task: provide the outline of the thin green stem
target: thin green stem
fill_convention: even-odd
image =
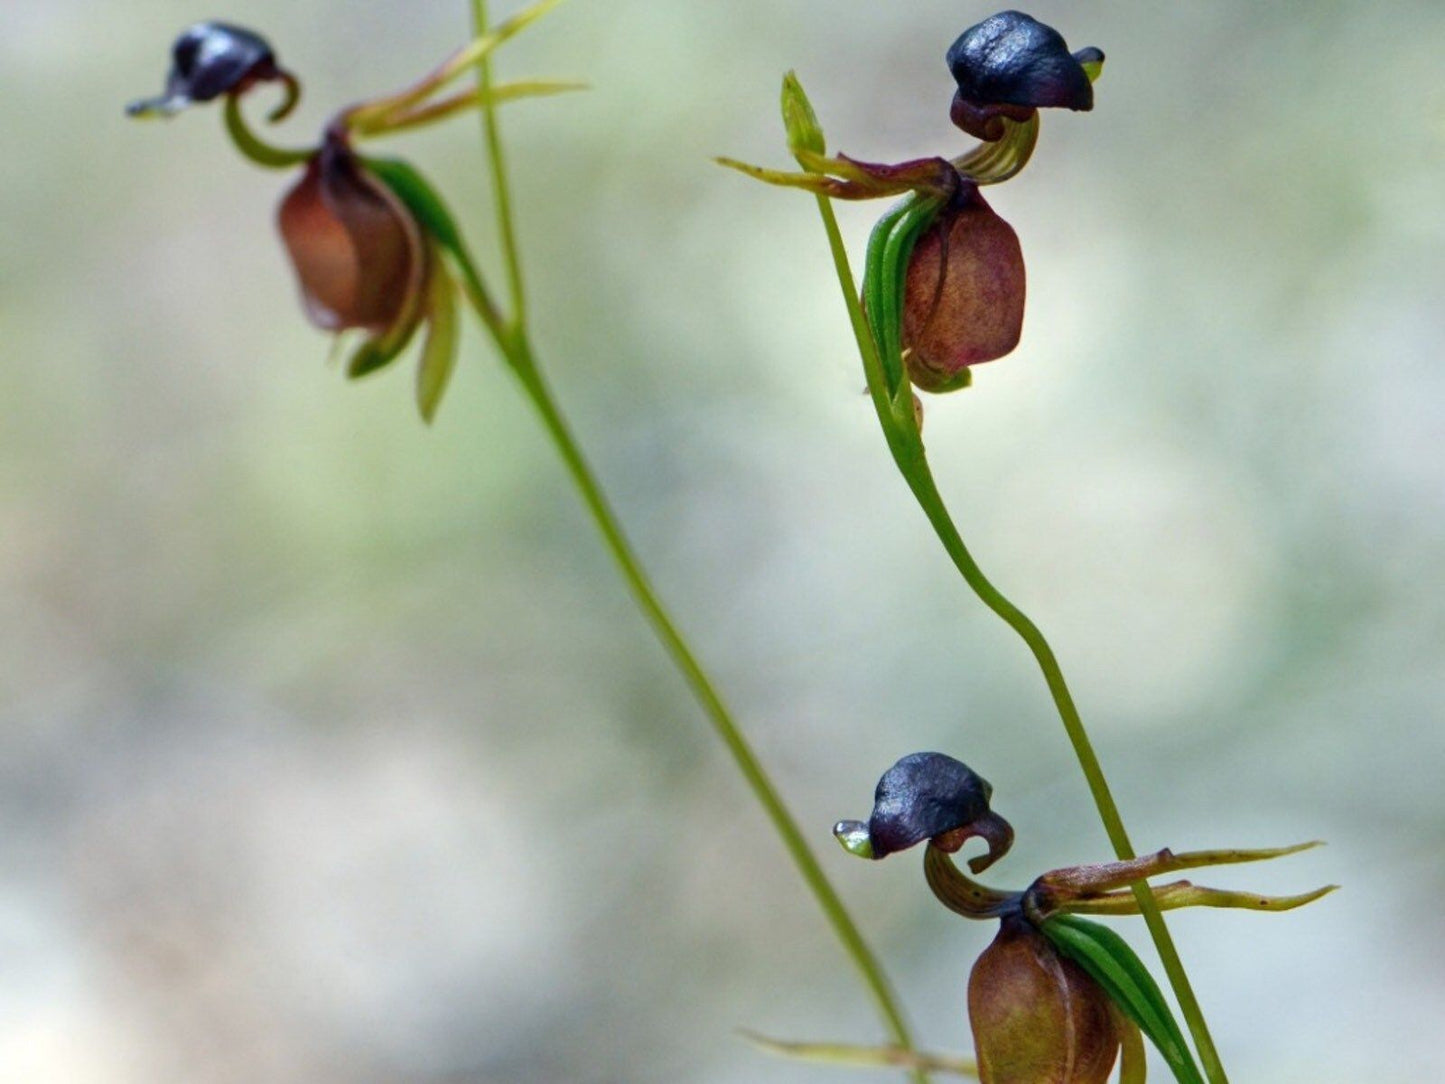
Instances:
[[[798,870],[868,988],[894,1044],[912,1050],[910,1033],[887,977],[813,853],[791,813],[690,647],[667,613],[640,564],[535,363],[525,334],[516,338],[507,352],[509,360],[579,491],[593,521],[641,609],[691,689],[785,847]],[[922,1070],[915,1069],[912,1075],[919,1082],[927,1080]]]
[[[509,185],[492,86],[490,54],[485,52],[476,64],[478,86],[481,102],[484,141],[491,173],[497,221],[511,304],[513,329],[524,328],[526,320],[526,300]],[[487,0],[471,0],[475,37],[480,38],[487,33]]]
[[[756,798],[868,990],[892,1043],[908,1053],[914,1049],[910,1031],[886,974],[807,843],[805,836],[685,639],[668,614],[647,577],[537,365],[527,328],[524,292],[511,200],[488,62],[484,57],[477,64],[478,92],[482,100],[484,142],[490,166],[500,236],[512,304],[512,319],[500,324],[480,313],[540,418],[544,428],[561,457],[597,529],[648,622],[678,668]],[[487,30],[486,0],[471,0],[475,34],[480,38]],[[930,1084],[926,1069],[916,1065],[909,1070],[915,1084]],[[475,302],[475,292],[468,290],[467,297]]]
[[[828,199],[818,196],[818,204],[864,366],[870,394],[897,465],[958,571],[980,599],[1024,640],[1039,665],[1113,849],[1120,861],[1135,858],[1135,853],[1104,774],[1053,651],[1038,627],[987,579],[967,549],[937,489],[916,429],[898,425],[888,395],[884,366],[862,308],[842,237]],[[1130,885],[1195,1043],[1210,1084],[1227,1084],[1227,1079],[1196,997],[1158,905],[1144,880]]]

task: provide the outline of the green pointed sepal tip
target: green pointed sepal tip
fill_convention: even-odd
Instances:
[[[789,150],[796,157],[805,152],[817,155],[825,155],[826,143],[823,131],[812,106],[795,72],[789,70],[783,78],[781,94],[781,109]]]
[[[871,859],[875,857],[867,825],[863,821],[843,820],[834,825],[833,833],[844,850],[860,858]]]

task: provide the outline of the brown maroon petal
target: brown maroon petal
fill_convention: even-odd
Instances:
[[[1106,992],[1077,964],[1059,954],[1052,944],[1021,916],[1004,919],[999,934],[976,962],[969,980],[968,1007],[982,1084],[1106,1084],[1122,1040],[1122,1023]]]
[[[357,328],[381,334],[417,306],[425,281],[426,258],[420,231],[408,211],[386,187],[369,174],[341,139],[330,136],[320,152],[311,160],[301,181],[285,196],[278,213],[279,228],[297,274],[308,316],[317,326],[333,331]]]
[[[962,386],[968,366],[1002,357],[1016,347],[1021,333],[1025,296],[1025,270],[1017,236],[1007,222],[994,213],[974,187],[966,186],[957,199],[918,240],[906,271],[902,338],[910,379],[920,390],[939,392]]]
[[[955,94],[950,110],[950,118],[955,125],[968,134],[986,142],[996,142],[1006,134],[1005,118],[1020,123],[1025,122],[1035,115],[1036,109],[1031,107],[1005,104],[991,104],[981,105],[966,98],[960,92]]]

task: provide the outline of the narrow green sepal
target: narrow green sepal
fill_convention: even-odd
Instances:
[[[434,186],[417,170],[403,159],[386,157],[365,157],[364,163],[412,213],[421,227],[454,262],[470,297],[477,306],[484,321],[494,328],[500,326],[501,319],[454,217]]]
[[[1155,1045],[1180,1084],[1205,1084],[1205,1080],[1166,1001],[1152,977],[1134,952],[1118,934],[1102,925],[1072,916],[1062,915],[1049,919],[1040,930],[1062,953],[1079,964],[1106,992],[1128,1019],[1134,1022]]]
[[[909,214],[919,200],[916,196],[909,195],[889,209],[871,231],[866,250],[862,291],[864,312],[885,372],[889,402],[894,401],[904,381],[900,350],[894,348],[894,338],[887,333],[890,326],[888,306],[884,294],[885,271],[884,260],[888,240],[900,221]],[[901,309],[890,322],[901,338]]]
[[[433,268],[427,305],[428,328],[417,373],[416,395],[419,411],[424,421],[431,424],[450,379],[456,362],[458,322],[456,318],[455,285],[439,261]]]
[[[418,170],[402,159],[366,156],[362,159],[365,167],[374,174],[404,203],[427,233],[449,252],[454,252],[463,246],[460,229],[451,213],[435,189]]]
[[[810,1062],[858,1068],[902,1068],[977,1078],[978,1072],[976,1064],[972,1059],[912,1051],[898,1046],[875,1046],[838,1043],[817,1043],[776,1040],[748,1030],[740,1030],[739,1034],[746,1040],[763,1051],[779,1056]]]
[[[781,96],[781,110],[790,152],[797,157],[802,151],[823,156],[826,147],[825,138],[815,112],[795,73],[791,70],[784,75]]]
[[[1145,1084],[1147,1075],[1147,1067],[1143,1042],[1139,1027],[1132,1021],[1127,1021],[1123,1030],[1120,1057],[1120,1067],[1118,1084]]]
[[[909,260],[919,237],[935,220],[946,203],[944,197],[917,194],[906,197],[887,212],[870,234],[865,261],[863,292],[866,314],[886,372],[890,400],[896,401],[909,385],[904,372],[902,333],[904,286]]]
[[[401,325],[396,329],[368,338],[360,344],[347,361],[346,374],[349,379],[357,379],[379,370],[391,364],[408,344],[416,327],[415,321]]]

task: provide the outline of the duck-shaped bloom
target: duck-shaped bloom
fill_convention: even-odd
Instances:
[[[425,326],[416,387],[418,407],[426,421],[433,418],[454,366],[457,333],[456,300],[461,291],[495,334],[503,324],[465,247],[456,223],[431,185],[403,160],[364,156],[354,148],[358,140],[437,121],[483,102],[478,91],[464,91],[440,98],[439,93],[555,4],[555,0],[541,0],[472,41],[420,81],[398,92],[349,107],[330,120],[318,146],[293,150],[271,146],[252,129],[241,112],[241,99],[260,84],[280,82],[286,97],[268,119],[280,120],[299,99],[299,82],[279,65],[271,45],[255,31],[220,22],[199,23],[183,31],[172,47],[172,65],[163,95],[127,107],[132,116],[172,116],[189,105],[223,99],[226,128],[237,148],[255,163],[270,168],[303,171],[279,204],[278,228],[297,278],[307,318],[319,328],[336,334],[359,333],[364,337],[347,362],[347,374],[356,377],[378,370],[394,360]],[[491,87],[492,101],[574,90],[578,83],[532,79],[525,83]]]
[[[242,95],[258,83],[279,82],[286,88],[287,98],[272,115],[271,120],[279,120],[294,106],[299,97],[299,85],[294,76],[279,66],[272,48],[265,39],[251,30],[221,22],[202,22],[190,26],[178,36],[172,47],[172,63],[163,94],[156,98],[140,100],[129,105],[126,110],[131,116],[172,115],[193,104],[208,102],[224,95]]]
[[[1064,868],[1044,874],[1023,891],[999,891],[974,882],[954,865],[952,857],[970,837],[983,837],[990,849],[968,863],[976,874],[1003,856],[1013,843],[1013,829],[989,807],[993,788],[965,764],[939,752],[924,752],[903,757],[880,778],[869,821],[840,821],[833,831],[846,850],[861,857],[880,858],[925,841],[924,872],[931,891],[945,907],[968,918],[999,920],[999,932],[971,969],[966,1002],[982,1084],[1105,1084],[1122,1051],[1128,1081],[1142,1064],[1141,1030],[1156,1044],[1180,1081],[1202,1081],[1185,1042],[1156,985],[1127,945],[1109,929],[1077,917],[1082,914],[1138,914],[1138,902],[1130,887],[1154,875],[1185,869],[1275,858],[1313,846],[1175,854],[1167,850],[1128,861]],[[1160,907],[1207,906],[1283,911],[1311,902],[1332,889],[1326,888],[1288,898],[1205,888],[1181,881],[1149,888]]]
[[[900,401],[903,378],[922,391],[945,392],[969,385],[972,366],[1006,356],[1017,346],[1022,332],[1026,277],[1021,249],[1015,231],[983,200],[979,187],[1008,180],[1026,165],[1037,139],[1039,108],[1092,109],[1092,83],[1102,69],[1103,53],[1094,47],[1070,53],[1060,33],[1022,13],[1005,10],[962,32],[945,56],[956,86],[949,117],[958,128],[983,142],[956,158],[932,157],[894,164],[863,162],[845,155],[826,156],[822,131],[794,75],[784,79],[783,110],[791,150],[805,172],[790,174],[720,158],[721,162],[770,183],[804,188],[820,195],[851,200],[907,195],[907,199],[884,216],[872,235],[863,288],[868,321],[889,377],[889,397]]]

